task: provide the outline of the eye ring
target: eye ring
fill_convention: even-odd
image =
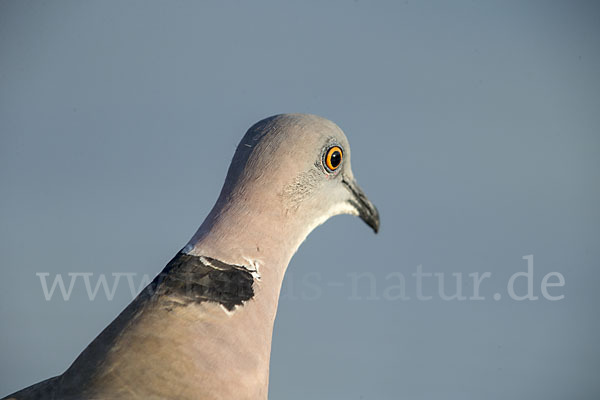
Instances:
[[[327,151],[324,158],[325,164],[328,170],[332,172],[338,169],[341,164],[343,158],[343,154],[342,150],[340,146],[331,146]]]

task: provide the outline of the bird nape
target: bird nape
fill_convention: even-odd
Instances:
[[[316,227],[334,215],[349,214],[360,216],[376,233],[379,228],[379,213],[357,184],[351,169],[351,155],[348,141],[341,129],[331,121],[314,115],[298,114],[283,114],[264,119],[251,127],[238,145],[219,196],[213,208],[190,241],[165,268],[108,327],[102,331],[63,374],[14,393],[8,399],[267,399],[271,338],[282,281],[290,259],[308,234]]]

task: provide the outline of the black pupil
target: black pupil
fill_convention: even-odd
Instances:
[[[333,168],[337,168],[341,161],[341,153],[337,150],[333,152],[330,158],[330,163]]]

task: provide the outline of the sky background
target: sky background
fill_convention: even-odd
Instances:
[[[382,229],[376,236],[356,217],[336,217],[312,233],[292,260],[285,281],[274,332],[270,384],[270,399],[600,399],[600,301],[600,6],[595,2],[562,1],[344,2],[32,1],[0,1],[0,396],[64,371],[81,351],[132,299],[124,281],[111,301],[101,295],[91,302],[80,281],[67,302],[57,295],[47,302],[37,273],[64,274],[72,272],[156,274],[192,235],[216,200],[235,147],[247,128],[262,118],[282,112],[310,112],[332,119],[345,131],[351,143],[354,174],[381,213]],[[422,291],[433,299],[418,301],[413,274],[421,264],[423,272],[444,273],[447,293],[453,293],[452,273],[462,273],[463,292],[472,296],[470,273],[491,273],[479,289],[485,300],[443,301],[434,278],[425,281]],[[533,288],[538,300],[514,301],[507,294],[510,275],[527,269],[526,255],[534,255]],[[549,294],[566,296],[551,302],[541,295],[541,280],[550,271],[564,275],[565,286],[549,288]],[[390,296],[399,273],[405,276],[407,301]],[[514,286],[518,294],[526,293],[525,277]]]

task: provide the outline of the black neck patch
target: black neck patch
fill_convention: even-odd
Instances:
[[[244,301],[250,300],[254,295],[253,284],[254,280],[252,275],[244,266],[232,265],[208,257],[194,256],[179,252],[167,265],[146,289],[153,295],[159,298],[166,296],[176,298],[175,304],[186,305],[190,303],[213,302],[219,303],[231,311],[237,305],[242,305]]]

